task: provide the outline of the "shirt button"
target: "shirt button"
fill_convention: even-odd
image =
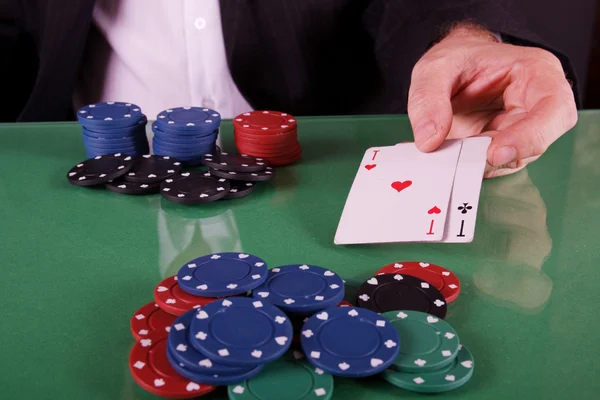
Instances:
[[[203,30],[206,26],[206,20],[203,18],[200,17],[195,20],[194,25],[198,30]]]

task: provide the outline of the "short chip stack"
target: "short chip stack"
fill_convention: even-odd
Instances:
[[[474,358],[468,349],[461,344],[457,333],[446,321],[426,313],[415,311],[406,310],[383,313],[382,317],[386,318],[397,331],[400,337],[409,338],[408,342],[401,347],[401,352],[391,365],[383,374],[384,379],[393,385],[406,390],[424,393],[438,393],[450,391],[460,387],[470,380],[473,374]]]
[[[250,111],[237,116],[233,119],[235,142],[240,153],[263,158],[267,160],[272,166],[281,166],[291,164],[299,160],[302,156],[302,152],[297,135],[297,123],[295,117],[289,114],[275,111]]]
[[[178,107],[165,110],[159,113],[152,127],[154,133],[153,142],[153,153],[159,155],[165,155],[177,158],[186,165],[199,165],[203,155],[214,152],[222,116],[216,111],[208,108],[194,107]]]
[[[84,106],[77,111],[78,120],[82,127],[82,137],[87,156],[91,158],[108,154],[123,153],[133,156],[149,153],[148,141],[146,135],[146,128],[147,118],[142,112],[139,106],[131,103],[117,102],[104,102]]]

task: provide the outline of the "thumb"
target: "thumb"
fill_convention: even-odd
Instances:
[[[443,58],[432,61],[421,59],[415,66],[412,73],[407,108],[409,119],[413,130],[415,142],[418,149],[425,152],[429,152],[438,148],[446,138],[450,131],[453,118],[451,99],[454,83],[457,77],[453,70]]]

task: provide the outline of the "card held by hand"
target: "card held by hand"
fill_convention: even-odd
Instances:
[[[334,240],[335,244],[354,244],[408,242],[430,242],[442,240],[444,232],[454,177],[462,144],[462,140],[447,140],[435,152],[425,153],[418,150],[414,143],[404,143],[393,146],[370,148],[365,152],[344,207]]]
[[[473,241],[483,177],[487,160],[487,150],[491,142],[491,137],[474,137],[464,139],[456,170],[445,231],[442,242],[447,243],[468,243]]]

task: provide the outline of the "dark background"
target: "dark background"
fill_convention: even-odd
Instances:
[[[526,8],[527,16],[534,31],[539,33],[546,42],[552,44],[556,49],[569,57],[576,72],[581,94],[583,108],[600,108],[600,0],[522,0],[522,5]]]

